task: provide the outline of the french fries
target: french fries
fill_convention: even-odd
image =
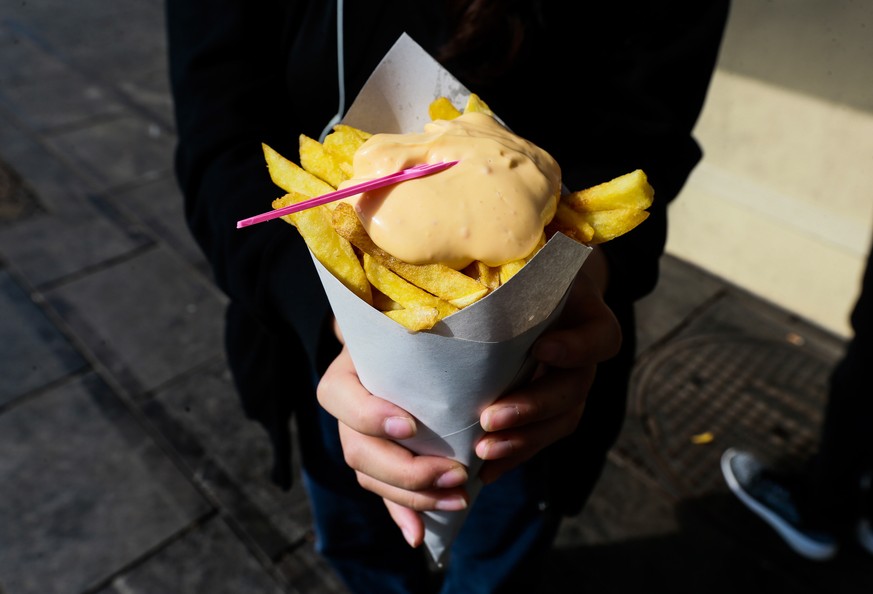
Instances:
[[[366,276],[370,283],[384,295],[401,306],[401,309],[420,309],[425,308],[435,310],[437,315],[435,322],[456,312],[459,308],[444,300],[436,297],[404,279],[379,262],[374,256],[364,253],[363,259]]]
[[[336,158],[342,171],[351,177],[353,173],[353,158],[356,150],[372,135],[347,125],[339,124],[334,127],[334,131],[326,136],[323,145],[325,150]]]
[[[365,274],[357,255],[348,241],[333,230],[330,211],[324,205],[289,214],[282,217],[297,228],[313,255],[341,281],[346,287],[368,303],[373,304],[371,285]],[[306,199],[306,197],[295,192],[291,192],[274,201],[272,205],[275,210]]]
[[[377,246],[366,232],[352,206],[345,203],[338,203],[333,213],[332,223],[337,233],[368,255],[376,259],[379,263],[413,284],[459,308],[465,307],[484,297],[488,292],[488,288],[469,276],[442,264],[415,265],[407,263],[389,254]]]
[[[451,102],[447,97],[440,97],[432,102],[429,107],[429,115],[432,120],[451,120],[456,118],[462,114]]]
[[[324,145],[315,140],[304,135],[299,136],[299,154],[302,167],[330,185],[335,188],[351,177],[351,167],[344,168],[343,163],[338,156],[326,149]]]
[[[648,182],[646,174],[641,170],[636,170],[612,180],[587,189],[567,194],[560,199],[554,219],[547,226],[547,233],[552,234],[559,231],[578,241],[591,245],[603,243],[626,233],[642,223],[649,215],[646,209],[653,203],[654,191]]]
[[[351,291],[412,332],[430,329],[442,319],[478,301],[507,282],[524,267],[554,233],[561,232],[582,243],[595,244],[609,241],[633,229],[647,218],[654,194],[643,170],[637,170],[596,186],[569,193],[560,198],[554,217],[546,224],[540,242],[527,257],[497,266],[475,261],[461,271],[439,264],[415,265],[401,260],[383,250],[370,238],[352,206],[341,201],[281,217],[297,228],[315,257]],[[372,134],[340,123],[321,143],[304,135],[299,136],[299,166],[264,144],[263,149],[271,180],[287,193],[272,203],[276,209],[304,199],[334,191],[338,185],[354,176],[353,156]],[[431,103],[428,112],[432,120],[451,120],[463,114],[447,98],[441,97]],[[470,94],[463,112],[479,112],[494,116],[488,105],[474,94]]]

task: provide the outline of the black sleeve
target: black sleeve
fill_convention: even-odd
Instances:
[[[270,181],[260,145],[265,142],[281,153],[292,157],[297,154],[296,138],[303,125],[294,119],[285,82],[286,55],[281,45],[302,3],[289,2],[233,0],[171,0],[166,3],[171,85],[178,133],[176,173],[184,198],[188,225],[211,265],[216,283],[247,316],[269,331],[295,331],[313,359],[329,307],[306,248],[295,229],[278,220],[238,230],[234,226],[238,220],[270,209],[270,201],[284,193]]]
[[[538,17],[541,27],[530,27],[531,42],[514,71],[492,87],[482,88],[483,97],[519,134],[551,152],[561,166],[564,183],[571,190],[582,190],[639,168],[645,170],[656,193],[649,219],[626,235],[602,245],[610,264],[609,301],[633,302],[652,290],[658,278],[658,262],[666,244],[668,204],[674,199],[703,154],[691,134],[702,108],[716,62],[728,13],[728,1],[664,0],[660,2],[565,3],[558,0],[542,0]]]
[[[624,142],[606,143],[616,162],[625,164],[625,171],[604,169],[602,179],[606,180],[636,168],[644,169],[655,191],[655,199],[648,219],[628,234],[602,245],[610,266],[610,281],[607,298],[634,301],[653,291],[658,279],[658,262],[664,251],[668,231],[667,208],[680,192],[691,172],[703,155],[693,136],[693,129],[701,112],[716,63],[728,11],[728,1],[695,3],[693,8],[671,15],[666,9],[670,3],[661,3],[662,12],[652,16],[647,36],[637,49],[633,67],[625,78],[618,103],[629,103],[622,121],[616,121],[615,134],[624,135]]]

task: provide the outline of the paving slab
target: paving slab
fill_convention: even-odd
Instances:
[[[298,594],[350,594],[349,590],[328,565],[324,559],[315,551],[312,539],[293,550],[285,554],[276,564],[277,569],[287,582],[293,585],[292,591]]]
[[[46,141],[57,152],[69,160],[73,168],[91,181],[96,191],[105,192],[164,176],[172,171],[172,157],[175,144],[173,137],[166,133],[159,123],[134,115],[122,115],[47,136]]]
[[[90,73],[103,76],[107,81],[123,81],[136,70],[158,64],[166,54],[166,37],[164,33],[163,3],[154,1],[119,1],[108,5],[95,0],[87,0],[74,5],[57,0],[41,1],[38,6],[25,6],[16,11],[14,18],[16,24],[51,51],[63,57],[66,62]],[[104,51],[111,47],[113,51]]]
[[[687,322],[696,311],[705,307],[712,299],[725,290],[727,284],[697,267],[666,254],[661,260],[659,281],[654,291],[635,305],[635,312],[638,320],[637,337],[637,353],[641,354],[661,341],[667,339]]]
[[[116,208],[89,189],[87,182],[78,177],[65,163],[39,143],[35,137],[24,132],[0,113],[1,141],[0,157],[22,184],[22,191],[33,201],[34,206],[22,212],[22,218],[15,217],[0,226],[0,254],[18,270],[36,288],[120,257],[153,241],[122,216]]]
[[[14,87],[21,84],[29,83],[42,78],[58,75],[65,70],[65,65],[57,56],[42,49],[25,33],[10,23],[9,18],[4,18],[0,23],[0,49],[4,58],[0,62],[0,80],[3,88]]]
[[[85,179],[78,176],[60,156],[47,149],[37,134],[29,130],[0,105],[0,158],[20,175],[25,185],[37,198],[45,211],[64,216],[78,216],[84,208],[86,213],[89,206],[85,203],[94,190]]]
[[[279,594],[290,591],[282,587],[281,582],[250,553],[220,517],[212,517],[206,522],[191,529],[147,559],[114,577],[107,586],[96,590],[94,594],[155,594],[159,593],[186,594],[241,594],[246,593],[269,594]]]
[[[48,291],[47,299],[65,320],[83,343],[133,396],[137,397],[211,360],[222,352],[223,317],[226,300],[212,285],[177,257],[157,247]]]
[[[164,33],[163,3],[155,0],[144,2],[115,2],[109,5],[91,0],[72,4],[55,0],[44,0],[38,3],[23,3],[10,8],[5,23],[17,39],[27,38],[93,82],[109,90],[112,97],[141,113],[149,113],[161,119],[161,124],[170,125],[172,121],[166,75],[166,39]]]
[[[0,342],[0,410],[15,398],[44,387],[85,368],[86,362],[62,333],[58,331],[42,310],[5,270],[0,269],[0,334],[3,338]]]
[[[184,218],[184,200],[174,177],[169,175],[111,194],[107,199],[143,226],[149,234],[163,242],[170,248],[205,275],[211,274],[205,258],[191,235]]]
[[[220,358],[155,393],[153,397],[142,405],[144,414],[175,448],[205,489],[209,490],[234,521],[266,556],[274,558],[304,541],[311,530],[311,513],[300,481],[290,491],[284,491],[270,481],[273,456],[269,438],[260,425],[246,418],[224,359]]]
[[[0,415],[0,516],[0,586],[6,594],[79,593],[108,577],[153,550],[209,512],[211,508],[105,384],[90,374],[27,399]]]
[[[559,550],[582,546],[595,546],[632,539],[649,538],[672,534],[680,530],[674,509],[675,501],[655,482],[637,472],[618,456],[611,454],[608,459],[600,481],[582,512],[564,521],[555,542],[555,548]]]
[[[122,105],[101,85],[71,68],[28,37],[18,37],[16,43],[6,43],[3,48],[13,53],[0,63],[0,80],[5,81],[0,87],[0,102],[19,119],[34,130],[44,131],[67,126],[99,117],[120,114],[123,110]]]
[[[791,588],[793,592],[808,593],[820,591],[805,586],[786,572],[772,569],[765,558],[758,557],[735,540],[728,539],[706,518],[693,517],[686,509],[686,503],[673,500],[656,484],[625,467],[613,456],[607,464],[602,478],[585,509],[578,517],[567,520],[562,527],[549,562],[541,592],[590,592],[623,594],[628,592],[717,593],[756,591],[765,587]]]
[[[90,216],[83,212],[77,217],[65,217],[49,214],[34,216],[14,226],[0,229],[0,252],[34,287],[43,287],[68,277],[113,261],[147,246],[150,242],[147,238],[130,234],[94,207],[86,209]]]

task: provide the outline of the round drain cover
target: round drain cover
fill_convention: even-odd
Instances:
[[[724,486],[718,464],[721,453],[730,446],[748,448],[770,461],[796,466],[813,451],[817,440],[831,364],[792,344],[740,336],[699,336],[678,340],[665,346],[639,365],[631,395],[631,405],[642,422],[654,460],[668,482],[682,493],[698,496]]]

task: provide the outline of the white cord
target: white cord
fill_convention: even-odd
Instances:
[[[344,36],[343,23],[343,0],[337,0],[337,67],[339,98],[339,104],[338,111],[325,127],[320,136],[319,141],[323,142],[325,138],[332,130],[333,126],[340,122],[343,116],[345,108],[345,88],[344,65],[344,45],[343,40]]]

